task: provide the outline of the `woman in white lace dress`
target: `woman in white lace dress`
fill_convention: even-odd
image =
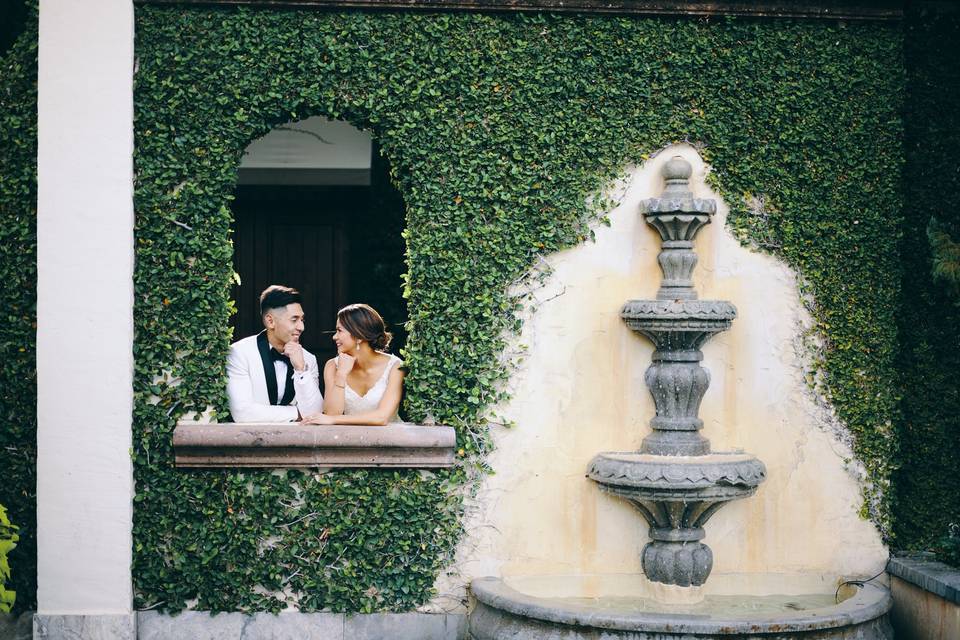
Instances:
[[[400,420],[397,413],[401,399],[404,374],[401,359],[385,352],[391,338],[380,315],[367,304],[352,304],[340,310],[337,316],[336,331],[333,337],[339,354],[327,362],[324,368],[325,393],[323,413],[308,418],[305,422],[319,424],[383,425]]]

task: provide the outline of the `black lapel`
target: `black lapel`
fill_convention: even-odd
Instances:
[[[262,361],[269,399],[271,405],[276,405],[278,393],[275,367],[271,358],[270,353],[271,348],[267,339],[265,331],[257,335],[258,350]],[[288,382],[288,388],[293,387]]]
[[[286,369],[286,382],[284,395],[280,402],[280,404],[285,406],[290,404],[293,399],[295,392],[293,381],[293,371],[292,364],[288,363]]]

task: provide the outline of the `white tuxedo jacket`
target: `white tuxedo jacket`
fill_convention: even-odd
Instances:
[[[319,388],[319,369],[316,357],[304,349],[303,353],[306,367],[304,372],[293,372],[292,382],[295,394],[290,406],[271,405],[268,389],[266,368],[257,343],[258,336],[254,335],[240,340],[230,346],[227,363],[228,384],[227,389],[231,415],[236,422],[289,422],[298,420],[298,415],[307,416],[322,411],[323,400]],[[272,361],[269,365],[270,374],[275,374]]]

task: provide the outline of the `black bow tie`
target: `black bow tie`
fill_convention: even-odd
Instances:
[[[288,356],[284,354],[279,352],[275,349],[271,347],[270,352],[271,362],[281,361],[290,366],[290,360]]]

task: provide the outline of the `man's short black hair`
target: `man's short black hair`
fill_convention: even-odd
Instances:
[[[260,306],[261,316],[266,315],[269,310],[286,307],[289,303],[301,303],[300,293],[296,289],[280,285],[271,285],[264,290],[260,296]]]

